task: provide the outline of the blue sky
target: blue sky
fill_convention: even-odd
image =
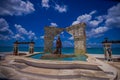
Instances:
[[[53,26],[63,28],[76,24],[81,23],[79,22],[84,22],[87,24],[86,27],[86,31],[87,39],[86,41],[87,47],[96,46],[100,46],[101,43],[105,37],[107,37],[111,40],[120,40],[120,34],[119,36],[120,28],[120,2],[116,0],[69,0],[70,1],[66,0],[0,0],[0,46],[12,46],[14,41],[18,40],[21,41],[29,41],[32,39],[34,40],[36,44],[35,46],[44,46],[44,27],[47,26]],[[64,47],[72,47],[74,46],[74,42],[73,38],[70,34],[66,32],[62,32],[60,35]],[[55,42],[54,40],[53,43]]]

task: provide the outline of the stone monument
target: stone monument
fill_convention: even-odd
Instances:
[[[44,42],[44,52],[48,52],[52,53],[53,42],[54,38],[57,34],[59,34],[63,31],[65,30],[69,33],[74,37],[74,41],[75,47],[74,45],[75,53],[76,54],[85,54],[86,52],[86,37],[85,28],[86,24],[84,23],[78,23],[80,24],[73,25],[69,27],[65,28],[51,27],[45,27]]]

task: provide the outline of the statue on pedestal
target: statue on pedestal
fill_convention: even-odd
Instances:
[[[55,49],[54,54],[61,54],[62,43],[60,37],[58,35],[58,38],[56,42],[56,51]]]

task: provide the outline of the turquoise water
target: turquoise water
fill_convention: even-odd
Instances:
[[[46,60],[54,60],[67,61],[77,61],[75,60],[80,61],[86,61],[87,57],[88,56],[82,55],[80,55],[76,57],[63,58],[51,59],[43,59]],[[41,57],[45,54],[34,54],[36,55],[28,56],[35,59],[41,59]]]
[[[28,56],[35,59],[40,59],[41,58],[43,54],[34,54],[36,55]]]
[[[103,54],[104,53],[103,48],[87,48],[87,52],[89,53],[96,54]],[[74,48],[62,48],[62,53],[65,54],[70,54],[74,53]],[[13,47],[0,47],[0,52],[12,52],[13,51]],[[112,50],[113,54],[117,54],[120,55],[120,48],[112,48]],[[43,52],[44,48],[43,50],[43,47],[35,47],[35,51],[38,52]],[[30,49],[27,47],[19,47],[19,51],[28,51]]]

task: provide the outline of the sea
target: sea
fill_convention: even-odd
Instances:
[[[87,48],[87,53],[92,54],[104,54],[104,52],[103,48]],[[62,48],[62,53],[65,54],[73,54],[74,52],[74,48],[70,47],[66,47],[68,48]],[[13,52],[13,47],[0,47],[0,54],[3,54],[3,52]],[[113,54],[117,55],[120,55],[120,48],[112,48],[112,54],[115,55]],[[42,47],[35,47],[34,50],[36,52],[43,52],[44,50],[44,48]],[[29,47],[19,47],[19,51],[28,51],[29,49]]]

